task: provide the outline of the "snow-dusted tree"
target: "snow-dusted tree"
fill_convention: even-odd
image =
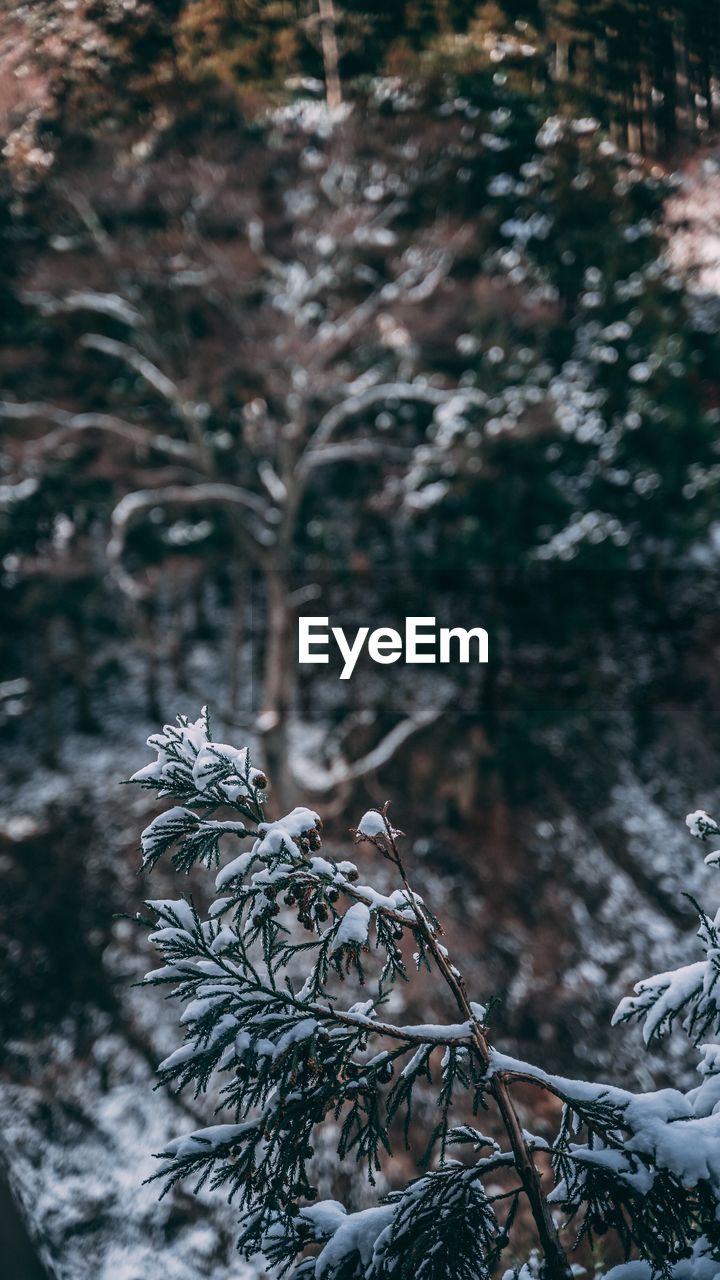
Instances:
[[[99,405],[91,410],[46,399],[0,399],[0,417],[24,437],[20,468],[41,476],[61,458],[99,456],[115,480],[108,554],[113,579],[138,606],[152,611],[154,556],[142,555],[154,519],[161,518],[166,553],[178,547],[174,527],[201,553],[219,539],[241,595],[251,569],[264,583],[265,637],[258,724],[279,797],[292,794],[285,739],[295,692],[293,576],[299,549],[326,473],[342,463],[373,491],[372,469],[406,471],[435,411],[450,402],[462,408],[480,400],[477,390],[421,375],[410,330],[421,323],[467,248],[468,234],[423,196],[428,182],[422,165],[406,160],[407,132],[391,128],[375,103],[378,141],[366,155],[364,120],[333,126],[314,101],[303,100],[262,126],[249,126],[231,114],[233,147],[223,133],[184,170],[174,221],[183,229],[169,251],[164,220],[158,240],[136,241],[134,203],[120,151],[115,154],[114,187],[99,190],[86,170],[55,193],[72,234],[61,243],[82,246],[82,265],[60,261],[87,281],[83,288],[25,289],[21,302],[59,335],[82,366],[81,400]],[[177,109],[137,142],[144,159],[143,211],[153,226],[152,204],[165,201],[168,132],[186,122]],[[430,717],[407,718],[399,739]],[[345,498],[357,497],[352,483],[334,487]]]
[[[0,417],[8,426],[12,514],[6,554],[25,557],[15,532],[35,520],[16,481],[35,480],[59,509],[72,553],[88,525],[96,538],[111,523],[109,576],[127,591],[153,663],[160,645],[179,653],[183,609],[209,565],[234,603],[225,668],[232,711],[249,578],[263,582],[265,638],[258,707],[264,754],[282,804],[368,773],[440,709],[425,699],[421,717],[399,684],[385,722],[360,748],[347,731],[327,765],[296,779],[286,738],[300,712],[293,647],[298,593],[324,589],[320,614],[343,608],[357,568],[363,611],[369,583],[381,617],[389,604],[380,582],[387,564],[409,584],[444,561],[463,583],[475,575],[464,606],[504,636],[506,672],[515,664],[516,632],[546,608],[551,621],[535,652],[557,651],[556,621],[568,616],[566,578],[555,593],[550,576],[567,561],[631,568],[635,583],[641,545],[654,582],[688,537],[704,535],[716,472],[713,427],[699,411],[700,352],[660,259],[661,185],[640,165],[611,150],[593,120],[564,121],[527,89],[532,47],[518,53],[524,70],[516,85],[513,43],[502,52],[503,71],[450,57],[445,71],[415,84],[383,79],[331,115],[308,96],[249,121],[225,99],[174,80],[133,120],[56,154],[29,222],[10,242],[14,260],[24,244],[17,299],[29,342],[44,334],[29,381],[21,368],[2,378]],[[175,583],[170,626],[157,584]],[[206,28],[206,5],[191,5],[182,19]],[[225,58],[228,43],[210,23],[208,42]],[[487,705],[503,672],[497,666],[483,687]],[[599,618],[584,629],[604,627],[609,605],[599,592]],[[93,482],[90,502],[80,487],[85,476]],[[540,584],[528,608],[527,582]],[[268,24],[284,18],[270,5]]]
[[[472,1000],[442,940],[440,921],[409,884],[398,832],[385,809],[364,814],[353,835],[388,863],[398,887],[380,889],[361,882],[356,864],[321,854],[321,819],[303,807],[274,822],[262,820],[267,777],[251,764],[249,753],[212,740],[205,710],[194,724],[183,717],[149,740],[158,757],[131,779],[179,802],[153,820],[142,836],[145,869],[171,850],[178,871],[217,864],[223,836],[252,843],[220,869],[206,920],[190,900],[152,900],[152,940],[164,963],[144,981],[167,986],[183,1004],[186,1041],[160,1065],[162,1082],[215,1095],[223,1121],[170,1142],[157,1175],[169,1187],[185,1177],[225,1190],[241,1210],[239,1249],[306,1280],[482,1279],[509,1265],[506,1276],[569,1278],[573,1273],[561,1223],[573,1228],[575,1245],[612,1231],[632,1263],[608,1272],[616,1280],[669,1276],[708,1280],[720,1271],[720,1113],[720,1047],[704,1045],[699,1089],[636,1094],[610,1086],[567,1079],[501,1053],[491,1045],[486,1006]],[[617,1021],[644,1015],[648,1038],[682,1017],[691,1036],[719,1033],[717,925],[702,913],[700,934],[707,956],[701,963],[642,982],[618,1010]],[[370,1208],[351,1211],[335,1200],[317,1201],[312,1161],[320,1125],[335,1123],[339,1161],[358,1159],[371,1185],[399,1147],[423,1152],[420,1175]],[[409,982],[411,967],[435,977],[454,1007],[455,1022],[407,1024],[386,1015],[401,1005],[397,984]],[[562,1119],[554,1142],[532,1134],[522,1125],[513,1095],[517,1084],[535,1086],[562,1104]],[[703,838],[720,830],[700,812],[688,820],[693,833]],[[539,1246],[527,1262],[527,1217],[529,1208]],[[343,1000],[343,984],[365,988]],[[478,1113],[487,1113],[486,1131],[476,1126]],[[550,1161],[555,1169],[555,1188],[548,1188]],[[420,1002],[427,1000],[426,979],[420,980]]]

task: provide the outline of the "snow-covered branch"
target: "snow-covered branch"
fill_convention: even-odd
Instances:
[[[164,399],[185,415],[188,411],[188,403],[176,383],[145,355],[134,347],[124,342],[100,334],[88,333],[79,338],[79,344],[86,349],[98,351],[122,361],[132,369]]]
[[[89,289],[79,289],[70,291],[60,298],[43,291],[25,291],[20,294],[21,300],[29,305],[34,306],[44,317],[83,311],[89,311],[109,318],[132,328],[139,327],[143,321],[143,316],[134,305],[117,293],[104,293]]]
[[[197,465],[199,461],[196,449],[192,444],[126,421],[110,414],[90,412],[74,413],[44,402],[22,402],[0,401],[0,418],[15,421],[43,420],[55,425],[57,429],[29,442],[27,451],[37,454],[51,452],[73,436],[89,432],[98,432],[114,436],[143,451],[160,453],[171,459]]]
[[[361,439],[352,441],[331,443],[305,453],[301,459],[296,472],[299,482],[303,482],[313,470],[340,462],[357,462],[378,460],[386,460],[390,462],[408,462],[410,455],[410,450],[386,440]]]
[[[305,457],[311,456],[325,448],[345,423],[381,405],[392,405],[406,402],[430,405],[436,407],[457,399],[458,405],[485,405],[486,399],[483,393],[472,388],[440,388],[427,383],[398,381],[391,383],[380,383],[354,395],[349,395],[326,413],[320,421],[309,442]]]
[[[333,323],[320,326],[314,345],[318,348],[312,364],[324,369],[345,350],[359,332],[370,323],[383,307],[403,302],[411,304],[426,301],[435,291],[448,274],[455,255],[455,247],[449,246],[438,252],[432,252],[405,267],[396,278],[380,286],[348,313],[340,317]]]
[[[82,347],[99,352],[121,361],[131,369],[151,387],[174,411],[183,423],[208,474],[213,470],[212,456],[205,439],[203,422],[204,418],[198,405],[186,398],[176,383],[148,357],[134,346],[100,334],[88,333],[78,341]]]
[[[303,806],[270,823],[262,820],[266,776],[251,766],[248,752],[211,740],[206,711],[194,724],[183,717],[149,740],[158,757],[132,779],[180,802],[154,819],[141,837],[146,868],[169,852],[179,871],[220,861],[219,841],[229,836],[252,844],[220,868],[207,919],[187,899],[148,902],[157,920],[150,938],[164,961],[145,981],[169,986],[184,1005],[185,1042],[159,1066],[164,1082],[202,1092],[216,1076],[225,1080],[220,1097],[233,1122],[195,1131],[166,1145],[158,1175],[169,1186],[190,1175],[227,1190],[244,1210],[240,1250],[288,1267],[297,1259],[306,1280],[341,1280],[362,1250],[364,1280],[382,1280],[396,1271],[397,1249],[443,1259],[443,1276],[491,1278],[514,1237],[513,1227],[524,1197],[535,1225],[545,1280],[571,1280],[573,1272],[552,1209],[560,1206],[578,1239],[614,1229],[626,1251],[648,1262],[648,1272],[614,1268],[613,1280],[658,1274],[661,1265],[672,1280],[710,1278],[720,1262],[714,1235],[720,1203],[719,1046],[703,1045],[699,1088],[642,1093],[554,1074],[492,1047],[486,1007],[470,1000],[461,974],[443,945],[441,924],[410,886],[399,832],[389,821],[388,806],[364,813],[352,834],[396,872],[400,886],[388,893],[359,882],[358,866],[322,852],[321,819]],[[314,1204],[312,1153],[315,1130],[333,1116],[340,1161],[353,1154],[365,1163],[370,1182],[394,1149],[396,1117],[413,1124],[413,1100],[421,1089],[437,1115],[426,1155],[436,1154],[433,1168],[377,1207],[349,1215],[335,1200]],[[703,914],[699,933],[708,958],[698,967],[649,979],[620,1016],[649,1016],[653,1032],[702,1002],[703,1030],[720,1036],[720,1013],[714,999],[720,926]],[[377,1017],[389,994],[409,981],[405,940],[413,944],[415,969],[424,969],[453,1001],[460,1021],[409,1023]],[[512,1096],[517,1085],[539,1087],[564,1107],[554,1142],[523,1129]],[[497,1109],[496,1137],[489,1137],[468,1121],[490,1106]],[[691,832],[707,840],[720,830],[701,810],[688,819]],[[555,1188],[547,1193],[534,1160],[543,1151],[554,1162]],[[385,764],[404,729],[400,725],[368,758]],[[229,804],[243,815],[243,822],[216,821],[201,814]],[[340,983],[359,986],[357,1003],[338,998]],[[480,1154],[467,1163],[449,1157],[456,1145]],[[503,1170],[513,1175],[509,1187],[485,1182]],[[701,1270],[676,1270],[692,1254]],[[525,1268],[504,1273],[515,1280],[530,1274]],[[426,980],[417,998],[428,1000]]]
[[[461,1046],[470,1047],[472,1043],[471,1028],[469,1023],[460,1023],[444,1025],[437,1024],[397,1025],[334,1008],[326,1010],[310,1005],[310,1011],[325,1016],[344,1025],[366,1031],[371,1035],[396,1040],[408,1046],[421,1046],[438,1047]]]
[[[313,794],[325,794],[331,790],[362,779],[391,761],[404,744],[424,729],[437,722],[447,710],[447,701],[441,701],[422,708],[400,721],[365,755],[352,762],[336,761],[325,776],[319,775],[316,767],[299,775],[295,764],[296,781],[307,791]]]
[[[250,523],[242,522],[241,529],[248,538],[247,547],[262,559],[262,550],[272,543],[273,533],[263,522],[268,510],[267,503],[255,493],[234,485],[210,482],[186,486],[172,485],[157,489],[138,490],[125,495],[114,508],[111,519],[112,534],[107,546],[108,558],[118,582],[127,594],[134,596],[142,595],[142,588],[122,569],[122,559],[129,529],[149,511],[158,507],[198,507],[202,508],[223,507],[242,513],[250,513],[253,518]]]

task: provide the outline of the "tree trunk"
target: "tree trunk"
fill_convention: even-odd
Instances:
[[[559,38],[555,42],[554,65],[554,79],[559,82],[564,82],[568,80],[569,76],[569,44],[567,40]]]
[[[240,559],[237,547],[235,553],[235,563],[231,580],[231,609],[228,696],[230,712],[233,716],[238,712],[240,693],[240,681],[243,645],[245,638],[245,614],[248,592],[248,574],[246,566]]]
[[[677,133],[686,138],[693,134],[694,114],[691,99],[685,20],[681,14],[677,12],[672,27],[672,39],[674,59],[675,101],[675,118]]]
[[[334,0],[318,0],[319,17],[325,80],[327,105],[330,111],[335,111],[342,103],[342,91],[339,70],[339,54],[336,27],[336,16],[334,4]]]
[[[263,766],[267,771],[271,785],[271,807],[275,814],[286,811],[292,801],[292,788],[288,757],[288,724],[295,684],[296,663],[292,648],[292,609],[286,573],[282,570],[271,569],[266,575],[266,599],[265,654],[263,676],[262,707],[258,725],[262,740]]]
[[[157,623],[157,603],[153,600],[147,599],[140,602],[139,612],[141,621],[140,631],[142,639],[142,647],[145,652],[144,689],[146,714],[151,721],[162,721],[159,697],[159,668],[157,647],[159,642]]]

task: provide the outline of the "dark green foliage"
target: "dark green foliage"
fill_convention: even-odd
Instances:
[[[249,1257],[258,1252],[297,1280],[452,1280],[490,1280],[507,1249],[516,1248],[525,1197],[533,1214],[546,1280],[570,1280],[568,1257],[555,1228],[536,1162],[551,1158],[557,1180],[551,1199],[563,1209],[580,1245],[612,1233],[626,1254],[650,1261],[657,1276],[672,1276],[672,1264],[688,1256],[714,1257],[719,1174],[710,1155],[699,1160],[693,1140],[708,1144],[701,1091],[639,1094],[559,1077],[497,1053],[488,1040],[487,1011],[467,998],[462,978],[439,940],[439,923],[410,886],[388,810],[366,812],[354,835],[394,868],[402,887],[387,893],[360,882],[356,865],[322,853],[319,815],[302,807],[271,823],[261,820],[265,777],[252,768],[247,752],[211,742],[206,712],[194,724],[185,718],[149,740],[159,757],[133,780],[185,799],[194,791],[195,806],[254,808],[259,820],[253,833],[234,823],[217,823],[223,835],[255,838],[251,848],[221,868],[207,920],[187,900],[148,902],[157,919],[150,936],[164,963],[144,981],[168,986],[184,1006],[185,1042],[159,1068],[161,1082],[211,1095],[226,1120],[167,1144],[157,1176],[167,1189],[183,1179],[225,1191],[241,1212],[240,1251]],[[352,1213],[335,1200],[317,1202],[315,1154],[319,1129],[332,1122],[338,1159],[357,1161],[371,1186],[403,1143],[426,1172],[370,1209]],[[403,938],[415,951],[415,960],[452,992],[462,1021],[456,1024],[405,1025],[384,1018],[391,988],[409,977],[400,955]],[[178,866],[186,870],[205,855],[189,810],[179,807],[157,817],[142,837],[147,860],[179,843]],[[565,1107],[555,1142],[522,1131],[508,1089],[516,1080],[540,1086]],[[685,1014],[687,974],[681,970],[645,981],[617,1017],[644,1015],[652,1031],[654,995],[672,1004],[673,980],[679,984],[673,1015]],[[691,1007],[705,1010],[716,949],[715,929],[704,916],[700,934],[708,959],[699,969]],[[715,1045],[705,1046],[710,1105],[714,1101]],[[482,1108],[494,1116],[495,1137],[470,1122]],[[705,814],[688,820],[698,835],[717,830]],[[418,1103],[432,1122],[422,1121],[424,1155],[416,1131]],[[346,986],[362,989],[362,999],[348,1002]],[[718,1026],[715,1016],[703,1015],[708,1031]],[[225,761],[222,776],[207,761]]]
[[[476,1169],[447,1168],[426,1176],[410,1186],[399,1199],[400,1206],[391,1227],[380,1276],[407,1280],[443,1280],[450,1275],[460,1280],[483,1280],[491,1275],[497,1252],[496,1243],[500,1230],[492,1205],[492,1196],[487,1197]]]

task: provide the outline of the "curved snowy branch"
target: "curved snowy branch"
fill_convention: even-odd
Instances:
[[[437,407],[453,400],[468,404],[484,405],[486,398],[482,392],[473,388],[439,388],[428,384],[399,382],[379,384],[355,395],[349,396],[324,415],[310,440],[305,457],[325,447],[337,432],[348,420],[389,401],[408,401]]]
[[[28,450],[38,453],[49,452],[75,435],[88,431],[98,431],[121,438],[131,445],[145,450],[162,453],[171,458],[197,464],[198,459],[195,447],[188,443],[128,422],[109,414],[89,412],[75,414],[45,402],[27,402],[21,403],[0,401],[0,418],[17,421],[43,419],[54,425],[57,429],[39,439],[28,442]]]
[[[373,771],[387,764],[402,746],[417,733],[439,720],[447,708],[447,700],[429,707],[422,709],[398,723],[367,753],[354,762],[344,764],[336,763],[324,778],[318,778],[317,773],[299,778],[294,770],[295,780],[307,790],[316,794],[321,794],[348,783],[360,780]]]
[[[19,295],[24,303],[36,307],[42,316],[46,316],[83,311],[88,311],[105,316],[132,328],[138,327],[143,321],[142,315],[133,305],[120,295],[115,293],[105,293],[89,289],[81,289],[68,292],[64,297],[58,298],[44,291],[25,291]]]
[[[287,487],[268,460],[264,459],[258,462],[258,474],[263,484],[273,501],[280,507],[287,501]]]
[[[332,325],[321,325],[317,333],[317,342],[319,346],[319,358],[314,363],[326,368],[377,313],[381,307],[399,302],[416,303],[427,300],[447,276],[454,258],[454,252],[450,249],[444,249],[440,253],[430,254],[428,259],[414,263],[401,272],[397,278],[386,283],[374,291],[347,314]]]
[[[150,509],[163,506],[192,507],[212,505],[249,512],[258,517],[264,516],[267,510],[265,502],[257,495],[238,486],[209,482],[190,486],[169,486],[157,489],[135,491],[123,496],[111,515],[112,535],[107,545],[107,552],[114,574],[125,593],[138,598],[144,591],[121,566],[128,530]],[[258,551],[272,540],[272,534],[261,524],[255,523],[248,531],[255,547]]]
[[[303,456],[297,470],[298,477],[304,481],[312,470],[338,462],[372,460],[378,458],[394,461],[406,462],[410,455],[410,450],[401,446],[395,445],[386,440],[361,439],[361,440],[328,444],[321,448],[311,450]]]
[[[206,443],[201,422],[198,415],[198,407],[193,401],[188,401],[176,383],[151,360],[135,347],[104,335],[91,333],[83,335],[79,342],[83,348],[100,352],[122,361],[135,372],[173,408],[184,423],[199,454],[202,458],[206,470],[212,470],[212,457]]]
[[[101,335],[89,333],[82,336],[78,342],[82,347],[115,357],[129,366],[166,400],[176,407],[187,411],[187,404],[179,388],[161,369],[134,347],[124,342]]]
[[[107,261],[114,262],[117,256],[116,248],[111,238],[106,231],[94,207],[83,193],[61,182],[58,189],[62,192],[90,235],[98,251]]]

